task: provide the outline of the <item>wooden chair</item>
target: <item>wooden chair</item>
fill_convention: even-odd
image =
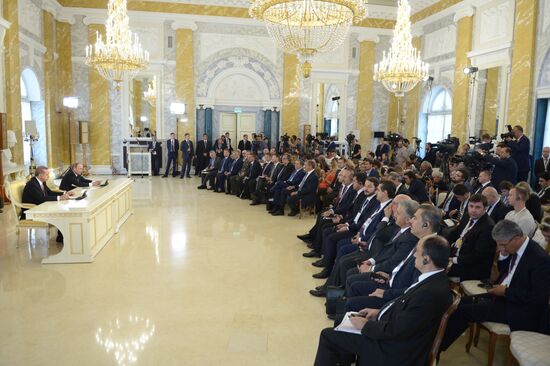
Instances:
[[[299,200],[299,219],[301,219],[304,214],[307,213],[310,215],[315,215],[315,205],[307,207],[302,204],[302,200]]]
[[[461,296],[456,290],[452,290],[453,300],[451,304],[447,310],[443,315],[440,322],[439,327],[430,351],[429,358],[428,366],[435,366],[437,363],[437,357],[439,350],[440,345],[444,335],[448,321],[450,317],[454,312],[457,308],[461,300]]]
[[[22,203],[22,197],[24,188],[27,182],[26,180],[18,180],[20,181],[6,182],[6,192],[10,200],[13,211],[16,218],[16,232],[19,238],[20,229],[47,229],[47,240],[49,244],[50,235],[49,230],[51,226],[48,223],[30,220],[21,219],[21,213],[23,209],[30,209],[36,205],[32,204]],[[17,246],[19,246],[19,240],[17,240]]]
[[[503,323],[489,322],[483,322],[481,323],[474,323],[470,325],[469,332],[469,337],[468,341],[466,345],[466,352],[469,352],[472,343],[476,348],[478,344],[480,331],[481,329],[486,330],[489,334],[488,366],[492,366],[493,365],[496,346],[498,339],[504,339],[508,344],[510,341],[510,335],[511,331],[508,325]]]

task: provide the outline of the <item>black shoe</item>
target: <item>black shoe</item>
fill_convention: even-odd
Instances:
[[[262,203],[255,201],[254,201],[249,204],[252,206],[260,205]]]
[[[314,249],[314,247],[313,243],[308,243],[306,246],[310,249]]]
[[[328,278],[330,274],[328,270],[327,269],[323,269],[322,271],[316,274],[312,275],[313,278],[320,279],[324,279]]]
[[[325,290],[321,288],[322,289],[318,289],[310,290],[309,292],[312,296],[319,297],[325,297],[326,295],[326,294]]]
[[[187,178],[191,178],[191,176],[190,175],[186,175]]]
[[[168,176],[167,175],[163,175],[162,178],[167,178]]]
[[[200,189],[206,189],[207,187],[203,185],[201,185],[196,188]]]
[[[299,213],[298,212],[294,211],[292,211],[286,216],[295,216]]]
[[[321,254],[313,250],[307,253],[303,253],[303,257],[310,258],[321,258]]]
[[[284,216],[284,212],[279,210],[274,212],[271,214],[274,216]]]
[[[313,238],[308,234],[303,234],[305,235],[297,235],[297,238],[303,241],[309,241]]]
[[[328,313],[327,318],[331,320],[335,320],[336,318],[336,314],[329,314]]]
[[[185,176],[180,176],[180,179],[183,179],[184,177]]]
[[[318,260],[317,261],[312,263],[312,265],[319,268],[322,268],[326,267],[326,264],[324,260],[322,259]]]

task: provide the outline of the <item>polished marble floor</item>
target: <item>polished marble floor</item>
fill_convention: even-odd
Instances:
[[[45,231],[16,234],[12,227],[14,219],[9,205],[0,216],[0,365],[18,366],[77,365],[312,365],[320,330],[332,324],[324,316],[323,300],[309,296],[306,291],[321,282],[310,277],[317,270],[301,254],[306,248],[294,237],[312,225],[313,218],[270,217],[263,206],[249,207],[248,201],[196,189],[197,179],[136,178],[134,186],[134,213],[92,264],[41,265],[41,258],[60,249],[54,242],[47,245]],[[469,355],[464,353],[463,338],[441,359],[441,365],[485,365],[487,341],[483,335],[479,347]],[[504,364],[505,347],[500,344],[495,365]]]

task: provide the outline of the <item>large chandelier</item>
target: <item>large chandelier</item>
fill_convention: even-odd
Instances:
[[[280,48],[289,53],[296,54],[302,64],[302,73],[307,79],[311,72],[311,61],[316,54],[333,51],[337,49],[344,41],[353,22],[361,22],[367,15],[367,0],[251,0],[249,12],[252,17],[265,23],[269,34],[276,42]]]
[[[411,26],[410,18],[411,8],[407,0],[399,0],[398,5],[396,26],[393,32],[393,37],[391,47],[388,53],[384,52],[382,61],[375,65],[374,74],[374,80],[382,83],[387,90],[400,97],[411,90],[422,80],[428,78],[429,74],[429,64],[422,61],[420,51],[413,47],[412,43]]]
[[[93,67],[106,79],[114,82],[115,86],[118,88],[126,75],[130,79],[134,78],[137,73],[147,67],[149,62],[149,53],[142,48],[137,34],[132,34],[129,28],[129,19],[127,13],[127,0],[109,0],[108,5],[108,16],[105,27],[106,29],[106,36],[104,42],[102,35],[97,32],[95,44],[86,45],[86,65]]]
[[[157,93],[156,86],[156,76],[155,76],[152,81],[149,82],[148,86],[148,90],[144,92],[144,97],[148,103],[152,106],[155,106],[156,104]]]

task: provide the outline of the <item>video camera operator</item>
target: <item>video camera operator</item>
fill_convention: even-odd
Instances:
[[[486,162],[491,163],[494,167],[491,182],[494,187],[499,187],[499,184],[503,181],[511,181],[514,185],[517,181],[518,169],[517,163],[511,157],[512,149],[502,142],[496,149],[497,158],[491,154],[486,154],[483,150],[479,149],[476,151],[481,154]]]
[[[523,133],[523,128],[519,125],[515,125],[510,134],[505,134],[504,140],[506,144],[511,150],[511,156],[517,165],[517,172],[516,181],[527,181],[530,168],[530,140]]]

